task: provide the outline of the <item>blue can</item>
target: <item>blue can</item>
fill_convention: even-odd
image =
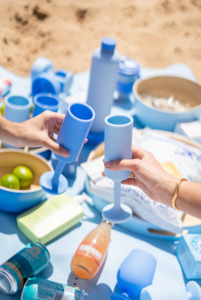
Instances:
[[[32,300],[30,299],[39,300],[82,300],[86,299],[86,295],[85,291],[78,288],[69,286],[51,281],[37,277],[38,278],[29,278],[26,283],[22,292],[21,299],[22,300]]]
[[[25,281],[30,277],[34,277],[47,267],[48,263],[49,263],[50,257],[49,253],[46,247],[40,243],[29,243],[20,251],[0,266],[0,289],[3,293],[12,295],[17,293],[24,285]]]

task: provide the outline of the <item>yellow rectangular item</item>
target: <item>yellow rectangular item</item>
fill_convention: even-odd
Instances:
[[[78,223],[82,219],[83,215],[83,211],[82,206],[77,203],[65,194],[54,196],[21,214],[17,218],[17,224],[20,230],[33,242],[40,242],[45,244],[57,237],[64,232]]]

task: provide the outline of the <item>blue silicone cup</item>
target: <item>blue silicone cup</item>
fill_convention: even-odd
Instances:
[[[66,158],[59,155],[55,153],[55,157],[59,160],[55,170],[55,172],[47,172],[43,174],[40,178],[40,184],[43,189],[47,192],[51,194],[59,194],[64,193],[67,188],[68,183],[65,177],[61,174],[63,170],[66,163],[71,163],[77,161],[85,140],[89,131],[95,116],[93,109],[89,106],[85,104],[77,103],[68,106],[67,113],[65,117],[58,135],[57,142],[58,143],[70,151],[70,155]]]
[[[66,158],[59,155],[55,154],[56,158],[67,163],[75,162],[78,158],[86,137],[87,137],[89,131],[93,121],[95,117],[95,113],[93,109],[89,105],[80,103],[75,103],[68,106],[67,113],[60,130],[58,135],[57,142],[58,143],[70,151],[70,156]]]
[[[11,95],[5,98],[5,106],[4,117],[10,121],[14,122],[18,122],[18,123],[26,121],[28,119],[29,119],[30,112],[32,101],[29,99],[25,97],[16,95]]]
[[[148,252],[140,249],[133,249],[130,253],[125,259],[120,266],[117,275],[117,280],[119,288],[130,297],[139,296],[143,288],[152,284],[153,278],[155,273],[156,265],[156,260],[154,256]]]
[[[58,95],[61,91],[61,86],[54,73],[50,72],[46,73],[42,73],[35,77],[32,82],[32,91],[31,93],[33,97],[37,94],[42,93],[47,93],[55,95]]]
[[[34,117],[38,115],[46,110],[51,110],[49,111],[57,112],[59,108],[59,101],[57,98],[57,97],[47,93],[39,93],[41,94],[37,94],[34,98],[34,102],[33,117]]]
[[[132,159],[132,140],[133,120],[130,116],[120,115],[111,115],[105,118],[105,162],[112,161],[118,159]],[[125,170],[117,171],[112,171],[105,168],[105,175],[109,178],[115,180],[124,180],[130,176],[130,171]]]

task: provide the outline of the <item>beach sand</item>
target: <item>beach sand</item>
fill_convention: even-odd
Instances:
[[[201,0],[195,0],[112,0],[47,0],[42,1],[34,0],[30,1],[26,0],[0,0],[1,12],[0,27],[0,65],[21,76],[29,76],[32,64],[40,55],[50,58],[55,65],[55,69],[64,68],[69,71],[78,72],[89,70],[93,51],[100,45],[101,38],[107,36],[115,38],[117,42],[117,50],[123,55],[135,59],[144,67],[164,68],[173,63],[184,63],[190,66],[199,83],[201,83]]]

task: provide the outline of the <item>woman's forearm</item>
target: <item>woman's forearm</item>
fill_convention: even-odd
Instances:
[[[201,218],[201,185],[200,183],[196,183],[184,181],[180,184],[179,192],[179,196],[176,200],[176,207],[180,210],[186,213],[194,216],[198,218]]]

